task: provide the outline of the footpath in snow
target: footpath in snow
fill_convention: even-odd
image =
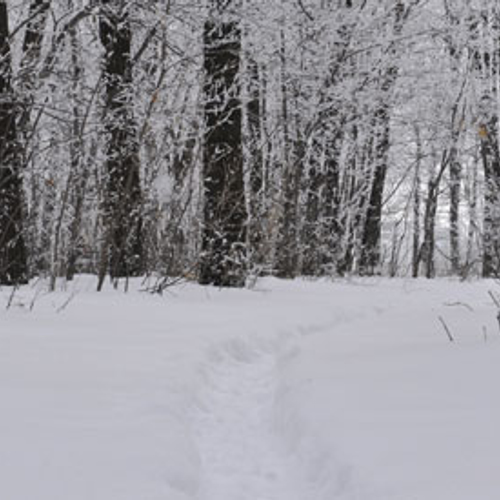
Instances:
[[[304,500],[304,492],[300,491],[302,471],[294,470],[294,464],[283,444],[278,440],[273,428],[274,407],[277,395],[277,365],[276,348],[270,344],[258,346],[239,340],[226,343],[212,354],[206,368],[206,383],[200,394],[194,414],[194,432],[201,459],[201,481],[198,500],[218,500],[222,499],[243,500]]]
[[[275,338],[249,337],[238,337],[212,347],[202,370],[204,383],[201,387],[192,412],[193,433],[201,462],[200,483],[196,500],[327,500],[368,499],[367,490],[354,482],[349,467],[334,460],[333,450],[328,450],[300,420],[299,413],[285,404],[287,388],[283,383],[283,370],[289,360],[300,355],[293,335],[281,335]],[[380,499],[372,487],[369,496],[371,500]]]

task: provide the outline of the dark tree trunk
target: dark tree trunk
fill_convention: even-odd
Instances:
[[[360,274],[372,275],[378,272],[380,265],[380,254],[383,194],[389,158],[390,139],[391,95],[398,76],[399,69],[396,61],[398,52],[396,44],[392,42],[389,50],[390,62],[382,77],[380,89],[380,103],[374,114],[374,124],[373,128],[374,142],[374,170],[372,176],[367,209],[364,222],[359,269]],[[393,32],[397,37],[401,34],[404,22],[409,12],[401,1],[396,1],[394,7],[394,25]]]
[[[435,275],[435,264],[434,260],[435,246],[435,229],[439,195],[439,191],[442,178],[448,166],[450,158],[447,151],[444,151],[441,160],[438,173],[429,179],[427,197],[425,205],[424,220],[424,231],[423,240],[416,264],[418,275],[418,267],[422,261],[425,267],[425,274],[426,278],[433,278]]]
[[[265,262],[264,238],[265,206],[264,187],[265,189],[263,146],[262,119],[261,90],[259,66],[255,61],[249,61],[249,99],[247,107],[248,121],[249,179],[250,183],[249,216],[249,224],[248,235],[252,265],[262,273]]]
[[[288,160],[288,167],[285,167],[283,182],[283,204],[280,223],[280,232],[277,247],[276,270],[276,276],[283,278],[295,278],[299,270],[298,266],[299,256],[298,247],[298,203],[300,188],[300,182],[303,154],[303,144],[299,138],[297,141],[294,145],[294,149],[291,153]]]
[[[300,187],[296,184],[298,163],[294,157],[293,144],[290,131],[291,125],[289,105],[289,93],[286,70],[287,61],[285,33],[282,27],[280,39],[281,86],[281,116],[283,135],[283,155],[281,196],[282,200],[281,215],[279,223],[279,232],[276,253],[276,275],[282,278],[294,278],[298,272],[297,225],[297,192]]]
[[[360,274],[365,275],[372,275],[377,273],[380,263],[381,226],[382,222],[383,195],[388,164],[388,155],[390,143],[389,138],[389,110],[385,107],[380,113],[377,120],[380,130],[376,138],[376,156],[375,167],[369,193],[367,210],[364,223],[363,234],[361,244],[361,253],[359,267]]]
[[[27,281],[27,259],[23,231],[23,204],[21,171],[22,159],[22,149],[19,142],[16,125],[16,120],[19,111],[13,91],[11,81],[12,72],[9,39],[8,13],[6,3],[0,1],[0,284],[19,284]]]
[[[426,278],[434,278],[435,274],[435,265],[434,261],[435,245],[435,227],[439,190],[439,182],[435,179],[431,179],[429,182],[424,218],[424,240],[421,248],[419,262],[423,262],[425,267],[425,274]]]
[[[320,191],[322,180],[322,176],[318,171],[321,166],[314,164],[310,167],[306,177],[307,188],[306,195],[305,218],[301,237],[302,241],[301,245],[303,249],[302,266],[302,273],[307,276],[315,276],[320,274],[321,266],[320,252],[319,248],[320,244],[319,224],[320,216]],[[317,149],[313,148],[313,155],[316,154]]]
[[[339,110],[329,112],[328,117],[323,116],[327,121],[315,134],[311,141],[307,155],[308,169],[304,176],[305,192],[305,210],[303,226],[301,231],[302,271],[305,275],[314,276],[329,274],[335,271],[339,250],[339,243],[341,236],[341,226],[339,222],[340,190],[339,184],[340,170],[340,150],[343,136],[339,119]]]
[[[131,88],[133,83],[131,53],[131,33],[127,7],[124,1],[103,0],[100,21],[100,38],[105,49],[104,64],[104,74],[106,90],[105,115],[105,126],[108,138],[106,154],[106,169],[107,179],[104,203],[105,241],[100,272],[100,283],[108,268],[112,278],[128,277],[140,274],[142,262],[142,244],[141,235],[142,229],[140,171],[137,130],[132,107]]]
[[[500,273],[500,145],[498,140],[499,126],[499,118],[497,108],[498,97],[497,80],[500,71],[499,64],[500,52],[497,46],[492,52],[486,47],[480,47],[473,54],[474,69],[478,72],[482,86],[481,100],[478,107],[479,122],[480,151],[484,174],[483,250],[482,277],[498,277]],[[481,29],[495,25],[496,36],[499,37],[498,25],[487,17],[483,17],[470,25],[476,37]]]
[[[341,227],[339,223],[339,209],[340,201],[339,197],[340,157],[340,153],[342,138],[342,134],[340,131],[340,123],[338,123],[338,113],[334,113],[336,118],[332,117],[332,121],[331,128],[337,125],[339,129],[329,130],[326,142],[326,159],[324,169],[324,183],[322,193],[322,226],[321,237],[324,243],[322,248],[320,260],[321,264],[321,273],[331,274],[337,264],[339,249],[339,243],[341,236]]]
[[[24,112],[21,119],[21,124],[22,132],[26,134],[25,127],[28,125],[31,114],[32,104],[34,98],[33,91],[34,92],[37,79],[36,69],[40,59],[44,33],[48,12],[50,5],[50,0],[32,0],[30,4],[28,15],[29,22],[27,24],[23,40],[22,57],[19,73],[20,86],[23,93],[23,98],[25,102]]]
[[[245,282],[246,266],[246,229],[247,217],[243,177],[242,122],[239,75],[240,65],[241,37],[240,29],[237,20],[223,19],[225,7],[220,5],[215,10],[214,15],[219,17],[207,20],[204,28],[205,108],[205,127],[203,177],[204,199],[202,249],[199,276],[199,283],[225,287],[243,286]]]
[[[482,271],[483,277],[498,277],[500,273],[500,150],[497,138],[498,128],[498,120],[496,116],[491,118],[488,125],[481,125],[480,133],[481,139],[481,153],[485,179],[484,194],[483,244],[483,267]]]
[[[412,256],[412,277],[417,278],[419,274],[419,263],[420,241],[420,224],[421,186],[421,179],[420,174],[422,159],[422,150],[419,130],[416,126],[416,146],[417,144],[415,174],[413,192],[413,223]]]
[[[69,48],[70,52],[72,84],[71,90],[72,108],[72,119],[70,153],[70,175],[72,182],[70,203],[72,210],[72,217],[69,229],[69,239],[67,248],[66,263],[66,280],[72,280],[77,270],[77,262],[79,254],[80,232],[81,224],[83,217],[83,210],[85,194],[85,190],[88,180],[88,173],[87,168],[84,168],[85,163],[84,158],[84,146],[82,138],[82,121],[78,98],[80,90],[81,71],[81,57],[76,29],[72,29],[69,34]]]
[[[460,241],[459,218],[460,213],[459,208],[460,202],[461,166],[457,159],[457,151],[454,149],[452,153],[452,157],[450,163],[450,210],[449,214],[450,224],[450,254],[451,272],[454,274],[458,274],[460,269]]]

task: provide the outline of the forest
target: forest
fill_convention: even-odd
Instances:
[[[500,373],[500,0],[0,0],[0,500],[499,500],[500,402],[497,383]]]
[[[88,273],[96,276],[99,290],[108,276],[114,281],[135,276],[160,276],[159,287],[181,278],[219,286],[242,286],[250,276],[307,277],[338,276],[497,276],[500,270],[500,6],[493,0],[11,0],[0,2],[0,285],[22,284],[34,277],[47,277],[53,290],[57,279]]]

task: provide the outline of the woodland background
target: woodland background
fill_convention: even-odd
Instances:
[[[0,284],[17,284],[35,276],[70,279],[77,273],[92,273],[103,279],[157,274],[160,288],[178,277],[196,278],[202,283],[240,287],[249,276],[424,275],[497,276],[500,269],[500,154],[499,137],[500,7],[495,0],[114,0],[13,0],[0,3]]]

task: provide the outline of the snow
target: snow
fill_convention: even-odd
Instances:
[[[285,450],[273,432],[273,401],[277,392],[276,357],[271,350],[257,349],[249,342],[232,342],[221,348],[221,352],[215,353],[207,370],[207,386],[202,392],[194,421],[194,430],[203,466],[198,498],[205,499],[230,498],[234,500],[267,499],[280,499],[299,500],[301,482],[294,476],[295,470]]]
[[[500,489],[500,390],[500,333],[495,306],[487,292],[499,289],[494,281],[473,282],[410,280],[295,281],[261,280],[250,290],[221,290],[189,284],[172,288],[162,297],[141,292],[142,283],[133,283],[131,292],[109,289],[96,294],[94,279],[82,276],[74,283],[51,294],[44,293],[42,281],[11,294],[8,288],[0,289],[0,500],[334,500],[497,500]],[[450,343],[440,318],[446,323],[455,341]]]

